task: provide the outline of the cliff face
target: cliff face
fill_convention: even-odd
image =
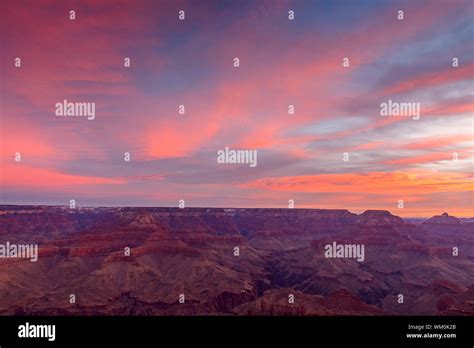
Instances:
[[[441,215],[434,216],[423,223],[423,224],[430,225],[434,224],[435,225],[458,225],[462,222],[458,218],[448,215],[446,212]]]
[[[371,226],[382,225],[393,226],[405,223],[404,222],[403,219],[397,216],[392,215],[390,212],[383,210],[367,210],[362,214],[358,216],[357,223]]]
[[[474,238],[471,225],[446,214],[431,218],[422,224],[414,225],[386,211],[369,210],[359,215],[344,210],[298,209],[126,208],[80,208],[73,210],[63,207],[0,206],[0,243],[39,243],[39,259],[36,263],[23,259],[0,258],[0,314],[50,314],[170,315],[223,314],[246,315],[359,315],[467,313],[474,300],[472,293],[474,281]],[[364,246],[363,262],[351,256],[328,258],[325,253],[327,245]],[[397,302],[397,294],[404,294],[406,300],[403,306]],[[69,294],[76,294],[76,304],[69,303]],[[294,294],[294,303],[287,302],[289,293]],[[185,296],[184,303],[179,302],[181,293]],[[459,249],[456,257],[452,248]]]

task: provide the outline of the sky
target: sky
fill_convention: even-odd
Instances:
[[[474,104],[474,1],[443,0],[423,1],[286,1],[282,0],[224,1],[120,1],[18,1],[0,1],[0,204],[68,205],[73,198],[78,206],[177,206],[181,198],[187,207],[263,207],[286,208],[292,199],[295,208],[337,208],[359,213],[367,209],[384,209],[400,216],[432,216],[445,212],[460,217],[474,216],[473,186]],[[65,101],[95,103],[95,118],[56,116],[56,104]],[[217,162],[217,151],[225,149],[257,150],[257,165]],[[397,103],[419,103],[421,117],[381,116],[381,104],[390,100]],[[186,11],[184,21],[177,18],[180,10]],[[130,67],[123,66],[126,57],[130,58]],[[184,105],[185,113],[179,114],[179,105]],[[70,19],[70,10],[75,11],[75,20]],[[294,105],[294,114],[289,114],[289,105]],[[239,67],[234,66],[234,58],[239,58]],[[124,161],[126,151],[131,161]]]

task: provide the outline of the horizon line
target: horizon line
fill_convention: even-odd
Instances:
[[[360,215],[368,211],[388,211],[391,215],[405,219],[428,219],[435,216],[439,216],[446,212],[450,216],[462,219],[474,219],[474,216],[465,217],[465,216],[460,217],[450,214],[445,211],[437,215],[427,216],[407,216],[403,217],[392,213],[392,211],[385,209],[364,209],[361,213],[353,212],[346,208],[304,208],[264,207],[216,207],[194,206],[186,206],[185,208],[181,208],[177,206],[133,206],[135,205],[127,206],[112,206],[104,205],[102,206],[85,205],[81,206],[76,206],[77,209],[84,208],[156,208],[177,209],[237,209],[242,210],[261,209],[300,210],[335,210],[346,211],[356,215]],[[18,204],[0,203],[0,207],[8,206],[23,207],[68,207],[68,205],[40,204]]]

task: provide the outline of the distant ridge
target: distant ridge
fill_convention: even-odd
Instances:
[[[76,206],[76,211],[86,210],[88,211],[92,210],[111,211],[115,210],[127,212],[140,211],[150,212],[157,211],[189,211],[191,210],[199,212],[208,211],[220,211],[228,213],[237,212],[254,212],[265,211],[278,213],[279,212],[289,212],[293,211],[304,212],[318,212],[322,213],[329,212],[342,212],[365,218],[373,217],[389,219],[394,217],[408,222],[415,222],[420,223],[424,222],[431,223],[456,223],[454,218],[462,224],[463,220],[469,221],[474,220],[474,217],[462,218],[455,217],[446,213],[429,217],[423,217],[419,216],[413,217],[400,217],[387,210],[383,210],[369,209],[359,214],[351,212],[349,209],[338,208],[334,209],[330,208],[285,208],[263,207],[254,208],[240,207],[188,207],[181,209],[178,207],[169,207],[157,206],[155,207],[141,206]],[[28,205],[6,204],[0,204],[0,211],[27,210],[55,209],[64,210],[70,210],[69,206],[65,205]]]

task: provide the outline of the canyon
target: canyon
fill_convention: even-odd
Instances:
[[[414,223],[381,210],[368,210],[361,214],[355,214],[343,209],[189,208],[139,208],[129,207],[105,208],[0,205],[0,243],[38,244],[38,262],[15,258],[0,258],[0,315],[474,315],[474,223],[445,214]],[[325,258],[325,244],[364,245],[366,254],[362,263],[354,258]],[[185,301],[179,301],[181,293],[185,295]],[[400,293],[404,300],[398,303]]]

